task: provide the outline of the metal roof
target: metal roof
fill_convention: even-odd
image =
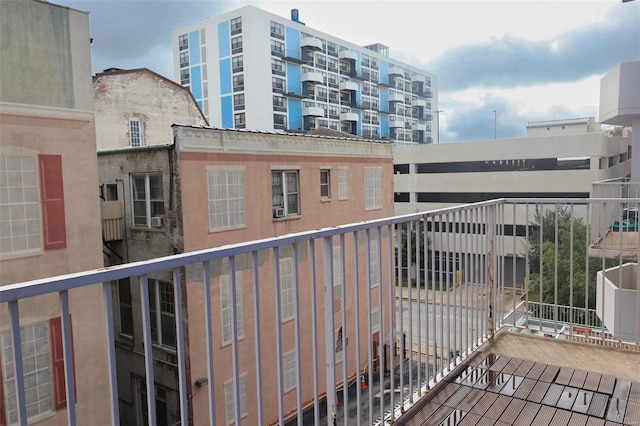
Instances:
[[[587,117],[585,118],[577,118],[557,120],[552,120],[538,121],[528,122],[526,128],[548,127],[557,126],[575,125],[584,124],[588,124],[589,121],[595,119],[592,117]]]

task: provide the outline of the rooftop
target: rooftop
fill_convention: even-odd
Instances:
[[[533,121],[529,121],[526,127],[527,128],[547,127],[556,126],[577,125],[584,124],[588,124],[590,120],[595,119],[592,117],[585,117],[583,118],[578,118],[555,120]]]

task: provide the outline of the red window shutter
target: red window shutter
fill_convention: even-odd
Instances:
[[[60,316],[49,320],[51,347],[51,352],[53,376],[53,381],[55,401],[55,410],[66,407],[66,392],[64,364],[64,350],[62,334],[62,325]],[[72,352],[74,381],[75,381],[75,353],[73,341],[73,329],[72,324],[70,324]],[[74,397],[77,402],[77,386],[76,384]]]
[[[62,171],[62,161],[60,155],[39,155],[40,177],[41,196],[43,220],[44,249],[49,250],[66,248],[66,232],[64,202]]]

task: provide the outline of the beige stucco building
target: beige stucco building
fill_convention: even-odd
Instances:
[[[0,43],[2,47],[0,72],[0,285],[4,285],[102,267],[94,117],[91,90],[91,64],[88,14],[42,1],[30,0],[17,2],[0,2]],[[66,423],[68,403],[66,391],[62,354],[60,297],[53,296],[28,299],[19,305],[28,424],[49,425]],[[76,416],[78,424],[110,424],[106,327],[82,327],[85,322],[105,316],[102,286],[69,291],[74,363],[76,382]],[[7,303],[0,305],[0,426],[18,422],[18,409],[14,395],[16,384]]]

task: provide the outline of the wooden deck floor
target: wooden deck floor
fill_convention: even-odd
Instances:
[[[484,345],[436,386],[400,418],[394,424],[415,426],[491,425],[640,425],[640,352],[616,349],[507,332],[498,333],[493,342]]]

